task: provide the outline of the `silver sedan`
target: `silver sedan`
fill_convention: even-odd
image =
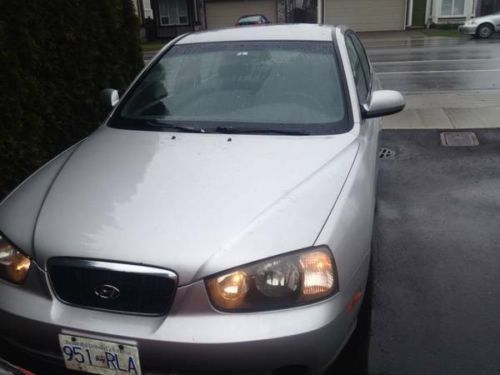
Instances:
[[[397,92],[381,90],[358,36],[346,28],[311,25],[279,25],[192,33],[178,38],[167,45],[143,71],[120,101],[115,90],[103,91],[103,98],[114,110],[98,130],[45,165],[7,197],[0,206],[0,338],[5,344],[63,367],[94,374],[223,373],[321,373],[335,359],[353,331],[367,281],[374,212],[378,139],[382,116],[401,111],[405,99]]]
[[[459,26],[459,31],[465,34],[470,35],[476,36],[482,38],[488,38],[492,36],[495,32],[500,32],[500,12],[485,16],[475,18],[468,21],[463,25]]]

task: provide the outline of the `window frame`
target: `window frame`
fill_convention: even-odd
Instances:
[[[353,30],[349,30],[344,34],[344,38],[346,43],[346,50],[347,48],[347,44],[349,41],[352,45],[359,61],[361,65],[361,69],[366,89],[366,97],[361,97],[358,89],[358,85],[355,81],[357,95],[360,105],[366,104],[370,101],[373,85],[373,69],[372,67],[365,49],[363,45]],[[350,56],[349,61],[354,79],[354,72]],[[365,60],[366,64],[363,64],[362,60]]]
[[[455,1],[458,1],[456,0],[450,0],[451,2],[451,12],[452,14],[447,14],[443,13],[443,7],[444,1],[441,1],[441,5],[439,8],[439,16],[442,18],[457,18],[466,17],[466,10],[467,0],[464,0],[463,12],[459,14],[453,14],[453,12]]]
[[[190,26],[189,6],[187,0],[158,0],[158,16],[160,26],[168,27],[183,26]],[[170,22],[170,18],[169,5],[167,5],[171,2],[175,2],[175,5],[177,14],[177,18],[174,22]],[[184,2],[186,10],[185,16],[186,18],[186,23],[182,23],[178,22],[181,16],[179,10],[179,3]],[[162,19],[165,17],[167,17],[169,21],[168,23],[164,23]],[[161,12],[163,7],[165,8],[166,14]]]

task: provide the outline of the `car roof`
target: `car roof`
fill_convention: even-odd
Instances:
[[[249,26],[242,28],[229,28],[191,33],[180,39],[176,44],[186,44],[233,41],[266,41],[279,40],[302,41],[332,41],[334,31],[336,27],[328,25],[304,24],[288,24],[286,25]]]
[[[266,17],[262,14],[246,14],[248,15],[243,15],[238,18],[241,19],[249,17],[264,17],[264,18]]]

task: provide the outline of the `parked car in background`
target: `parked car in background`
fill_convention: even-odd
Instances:
[[[491,15],[474,18],[464,23],[464,25],[459,26],[459,31],[463,33],[468,35],[472,35],[483,39],[491,37],[495,32],[500,32],[500,11],[496,13]]]
[[[268,24],[272,23],[263,15],[258,15],[249,15],[241,16],[237,21],[235,25],[237,27],[242,26],[261,25]]]
[[[75,370],[98,374],[218,373],[279,374],[314,374],[323,372],[337,356],[353,332],[368,277],[374,212],[380,117],[401,111],[405,101],[399,92],[382,90],[357,34],[345,28],[313,25],[275,25],[192,33],[176,39],[163,48],[120,100],[116,91],[107,89],[103,98],[114,109],[104,124],[86,139],[59,155],[28,179],[0,204],[0,347],[4,340],[21,351]]]

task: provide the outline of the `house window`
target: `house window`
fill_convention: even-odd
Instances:
[[[189,22],[187,4],[186,0],[159,0],[160,25],[164,26],[183,25],[187,25]]]
[[[441,15],[444,16],[464,16],[465,14],[465,0],[442,0],[441,9]]]

